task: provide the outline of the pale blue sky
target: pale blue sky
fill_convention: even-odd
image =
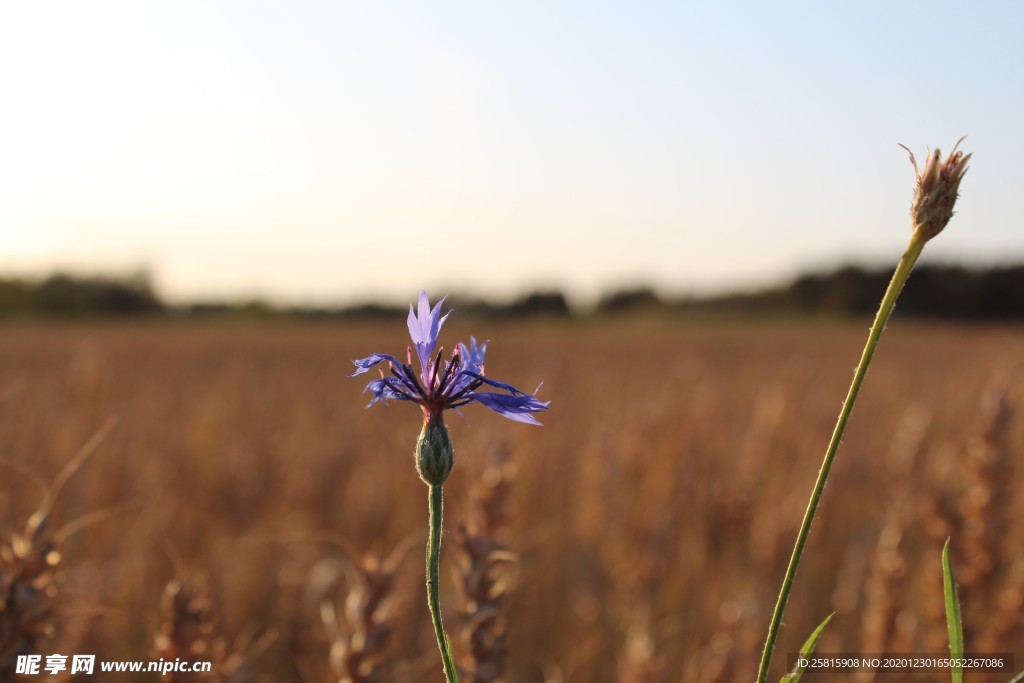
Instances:
[[[851,259],[879,263],[896,260],[908,237],[913,172],[898,141],[923,154],[928,144],[948,149],[964,132],[975,157],[963,184],[959,215],[926,252],[926,260],[1024,261],[1024,202],[1020,201],[1024,152],[1024,5],[1019,3],[863,2],[854,3],[346,2],[207,2],[22,2],[0,7],[0,272],[34,273],[56,266],[98,271],[149,266],[162,291],[174,298],[261,295],[287,301],[345,301],[379,294],[403,302],[424,287],[436,292],[466,289],[503,298],[539,285],[563,287],[582,300],[619,285],[647,281],[672,291],[741,286]]]

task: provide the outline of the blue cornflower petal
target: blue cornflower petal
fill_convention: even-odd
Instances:
[[[357,369],[347,376],[353,377],[364,373],[381,362],[388,361],[398,367],[401,367],[401,363],[394,356],[387,354],[375,354],[362,359],[354,360],[353,363]]]
[[[468,349],[464,343],[459,342],[459,363],[455,378],[446,386],[445,393],[449,396],[455,396],[475,381],[476,377],[484,371],[484,361],[488,341],[478,346],[475,337],[471,337],[471,343]]]
[[[549,402],[538,401],[535,397],[523,394],[517,395],[500,394],[495,392],[472,392],[465,397],[466,401],[479,403],[509,419],[524,423],[538,425],[542,424],[533,417],[532,413],[548,410]]]
[[[486,341],[482,344],[478,346],[475,337],[471,337],[471,343],[468,349],[464,343],[459,343],[462,368],[476,372],[482,372],[484,363],[487,345]]]
[[[441,314],[441,307],[447,297],[444,297],[431,309],[427,293],[422,290],[418,303],[418,317],[411,304],[407,322],[410,335],[420,360],[421,374],[422,381],[427,382],[428,370],[440,330],[451,311],[443,316]]]
[[[397,400],[415,400],[414,398],[400,391],[396,391],[393,384],[395,380],[392,378],[381,378],[370,381],[362,393],[371,392],[374,398],[365,406],[368,408],[380,401]]]
[[[529,395],[509,384],[494,380],[483,375],[467,371],[465,374],[475,379],[477,379],[488,385],[505,390],[516,396],[520,397]],[[538,386],[539,391],[540,386]]]

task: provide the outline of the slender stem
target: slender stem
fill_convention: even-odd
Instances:
[[[429,538],[426,557],[428,603],[441,656],[445,676],[448,683],[457,683],[458,677],[448,644],[447,637],[443,629],[439,596],[439,567],[443,506],[443,485],[429,485]]]
[[[757,683],[765,683],[770,663],[784,612],[808,535],[830,470],[858,394],[879,340],[901,291],[927,240],[916,229],[909,245],[898,265],[882,300],[845,401],[842,407],[803,518],[772,617],[758,672]]]

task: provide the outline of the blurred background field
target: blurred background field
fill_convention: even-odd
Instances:
[[[362,628],[349,620],[366,596],[349,564],[407,547],[387,596],[395,605],[377,616],[393,630],[379,654],[381,680],[430,681],[440,675],[421,588],[426,494],[409,457],[421,420],[415,407],[399,404],[364,410],[363,378],[347,379],[352,359],[374,351],[402,352],[406,334],[401,321],[21,321],[0,327],[0,511],[5,539],[20,532],[62,466],[112,415],[119,421],[60,497],[52,515],[55,528],[100,511],[112,513],[60,542],[54,635],[39,646],[43,652],[94,652],[105,658],[146,659],[174,616],[161,602],[168,581],[176,577],[203,599],[201,639],[222,663],[230,654],[272,681],[333,681],[322,606],[335,605],[341,642]],[[442,601],[461,662],[470,662],[461,629],[484,608],[456,589],[466,575],[464,524],[503,553],[488,571],[516,585],[492,606],[507,629],[508,681],[732,681],[752,678],[773,601],[806,499],[865,334],[865,320],[786,320],[691,322],[677,316],[636,314],[610,318],[508,321],[456,316],[441,336],[446,348],[469,335],[491,340],[487,373],[529,388],[544,380],[540,396],[553,402],[541,428],[525,428],[473,407],[450,418],[457,464],[447,494]],[[1024,441],[1024,337],[1017,326],[899,321],[890,327],[853,416],[787,613],[776,668],[828,612],[837,612],[819,649],[826,652],[944,652],[939,556],[943,541],[951,535],[965,609],[968,650],[1012,652],[1024,663],[1020,625],[1023,579],[1019,452]]]
[[[1024,3],[772,3],[410,2],[58,2],[0,4],[0,571],[0,683],[10,680],[17,653],[94,652],[106,659],[213,659],[209,683],[432,682],[441,676],[422,590],[427,495],[412,466],[420,415],[406,404],[364,410],[363,379],[347,379],[352,359],[407,346],[403,309],[424,288],[457,309],[440,343],[489,338],[488,373],[552,401],[539,429],[472,408],[450,418],[458,459],[447,493],[442,605],[469,683],[642,683],[751,680],[797,526],[877,303],[911,231],[907,214],[916,179],[902,143],[924,161],[927,148],[973,153],[952,223],[927,249],[902,296],[850,423],[792,594],[771,680],[816,624],[835,610],[822,652],[945,652],[939,565],[941,544],[951,535],[971,650],[1014,651],[1024,669],[1021,462],[1024,439],[1024,202],[1018,201],[1024,145],[1024,71]],[[44,514],[33,514],[81,448],[88,457]]]

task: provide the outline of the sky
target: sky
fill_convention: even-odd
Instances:
[[[0,4],[0,274],[35,275],[58,269],[107,274],[147,268],[169,300],[261,297],[288,303],[342,303],[373,298],[408,302],[422,289],[508,298],[538,288],[561,288],[581,302],[616,288],[646,283],[677,294],[749,287],[850,261],[879,265],[897,260],[910,235],[908,212],[915,177],[901,142],[923,156],[928,146],[949,150],[961,135],[973,157],[955,219],[925,253],[924,261],[987,264],[1024,261],[1024,124],[1024,4],[1013,2],[539,2],[219,2],[72,2]]]

